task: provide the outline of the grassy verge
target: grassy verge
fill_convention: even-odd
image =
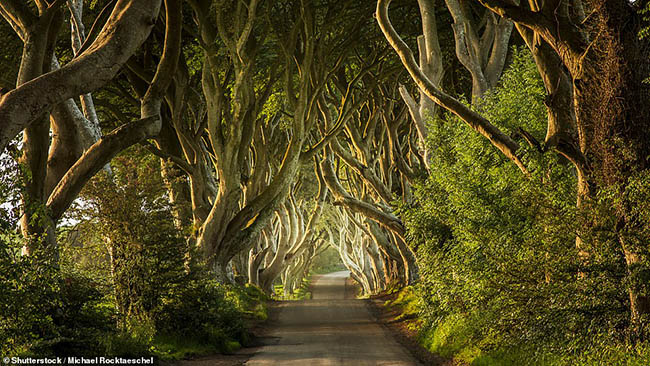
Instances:
[[[274,298],[281,300],[308,300],[312,298],[312,294],[310,289],[311,283],[311,274],[307,277],[302,279],[300,287],[295,290],[291,293],[285,295],[284,290],[282,284],[276,284],[274,287]]]
[[[154,337],[151,348],[153,355],[163,360],[177,360],[220,353],[225,354],[231,354],[250,343],[251,337],[248,329],[268,319],[268,309],[267,302],[269,298],[256,286],[248,284],[243,287],[232,287],[226,293],[226,299],[233,304],[243,319],[246,329],[233,335],[225,329],[215,328],[208,338],[202,337],[198,338],[191,335],[171,334],[159,334]]]
[[[458,365],[487,366],[520,366],[524,365],[557,366],[605,366],[635,366],[650,365],[650,343],[647,342],[631,346],[615,342],[605,335],[595,337],[572,344],[567,343],[543,344],[529,344],[522,342],[517,345],[507,345],[502,335],[484,330],[484,314],[454,314],[438,318],[435,323],[427,322],[421,317],[420,309],[423,305],[412,287],[406,287],[394,293],[384,306],[400,313],[396,319],[404,321],[410,329],[417,331],[419,343],[429,351],[447,359],[453,359],[453,364]]]
[[[174,335],[161,335],[156,337],[151,349],[153,354],[161,360],[179,360],[202,356],[210,355],[220,353],[228,354],[236,351],[242,347],[238,340],[225,340],[220,344],[208,343],[199,339],[179,337]]]

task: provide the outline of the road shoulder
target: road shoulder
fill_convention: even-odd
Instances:
[[[388,307],[384,305],[387,301],[393,300],[396,294],[382,294],[373,296],[366,300],[366,304],[371,314],[377,322],[388,331],[400,345],[407,349],[414,358],[424,365],[441,366],[460,366],[452,360],[451,360],[432,353],[419,344],[417,331],[408,328],[409,322],[414,321],[407,319],[400,319],[401,313],[399,307]]]
[[[218,354],[203,356],[185,360],[169,361],[162,361],[159,365],[166,366],[242,366],[266,345],[273,343],[270,334],[278,320],[282,308],[285,301],[277,301],[271,300],[267,302],[268,310],[268,317],[266,321],[256,324],[249,330],[252,335],[252,339],[251,343],[232,354]]]

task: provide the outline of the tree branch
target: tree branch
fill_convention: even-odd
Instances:
[[[21,38],[27,33],[29,29],[38,19],[36,15],[32,13],[32,12],[23,1],[11,0],[4,0],[0,2],[0,7],[2,10],[3,15],[10,24],[18,26],[22,33]]]
[[[518,143],[513,140],[502,132],[485,118],[469,108],[459,101],[445,93],[438,88],[422,73],[415,60],[412,52],[406,43],[402,40],[393,27],[388,16],[388,7],[391,0],[378,0],[376,16],[381,29],[384,34],[391,45],[395,50],[409,73],[418,86],[422,90],[433,100],[440,105],[456,115],[467,124],[486,138],[508,158],[514,162],[522,171],[527,174],[527,168],[517,153],[519,147]]]
[[[145,141],[140,143],[145,146],[145,148],[153,154],[165,160],[169,160],[179,166],[182,170],[191,175],[194,170],[190,164],[189,164],[183,159],[179,157],[165,152],[159,149],[151,143]]]
[[[353,211],[361,214],[373,220],[404,238],[406,231],[401,221],[395,215],[381,211],[373,205],[354,198],[345,190],[338,180],[333,168],[330,158],[326,158],[321,163],[321,168],[323,173],[323,177],[328,187],[336,199],[333,205],[342,205]]]
[[[51,107],[67,99],[90,92],[104,85],[112,79],[126,61],[148,36],[160,7],[161,0],[122,0],[117,3],[113,12],[102,32],[87,50],[60,69],[53,71],[26,83],[6,94],[0,100],[0,151],[4,150],[8,143],[21,131]]]
[[[56,223],[65,211],[76,198],[86,182],[116,155],[123,150],[151,136],[151,130],[159,122],[158,117],[148,117],[120,127],[102,138],[90,147],[62,178],[52,192],[47,202],[47,207],[51,212],[51,217]]]
[[[141,108],[141,114],[143,118],[159,114],[163,96],[171,83],[177,67],[181,51],[182,11],[181,0],[165,0],[166,18],[166,26],[164,46],[162,55],[152,82],[143,98]]]

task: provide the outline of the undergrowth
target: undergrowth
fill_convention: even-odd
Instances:
[[[312,298],[312,294],[310,289],[311,281],[311,276],[306,277],[301,280],[301,285],[292,292],[285,292],[284,288],[282,284],[276,284],[274,287],[274,298],[281,300],[308,300]]]
[[[439,318],[435,323],[427,322],[421,315],[421,300],[413,286],[408,286],[398,291],[391,300],[385,302],[385,306],[400,313],[396,320],[405,320],[410,329],[417,330],[419,343],[429,351],[448,359],[453,359],[455,364],[462,364],[474,366],[521,366],[525,365],[556,366],[644,366],[650,364],[650,344],[644,342],[633,346],[614,341],[605,335],[596,335],[590,338],[546,347],[525,343],[504,346],[503,337],[497,332],[485,332],[483,314],[478,313],[454,314]]]

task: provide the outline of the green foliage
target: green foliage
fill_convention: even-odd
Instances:
[[[346,270],[346,269],[341,260],[339,255],[338,250],[328,245],[328,248],[318,255],[312,262],[310,269],[310,274],[322,274]]]
[[[58,354],[91,355],[99,353],[109,354],[102,344],[106,332],[117,332],[114,325],[112,308],[105,306],[103,294],[95,281],[81,273],[69,271],[58,267],[51,252],[40,251],[28,257],[19,255],[20,241],[8,244],[4,241],[2,250],[5,254],[0,261],[0,301],[0,347],[2,356],[21,355],[47,355]]]
[[[69,262],[80,263],[84,269],[98,269],[96,276],[109,276],[107,283],[110,290],[111,299],[117,311],[115,315],[120,332],[107,343],[107,348],[120,350],[125,353],[143,353],[142,348],[164,358],[173,358],[196,353],[231,351],[247,339],[242,313],[259,304],[243,295],[254,290],[232,290],[219,284],[189,258],[193,256],[180,232],[175,228],[159,170],[159,160],[137,149],[112,161],[113,176],[99,175],[84,190],[84,206],[77,211],[83,220],[77,229],[86,240],[80,245],[74,240],[65,252]],[[264,313],[264,309],[254,309],[258,313]]]
[[[203,278],[191,281],[187,281],[173,291],[162,298],[162,304],[155,314],[156,328],[162,335],[172,335],[181,338],[201,340],[203,344],[212,344],[218,349],[227,350],[228,342],[232,340],[242,341],[247,338],[241,314],[234,302],[229,299],[225,287],[207,278]]]
[[[480,336],[477,332],[482,324],[480,317],[474,316],[464,316],[461,314],[454,314],[435,324],[435,327],[429,328],[424,328],[421,334],[421,343],[429,350],[444,357],[460,359],[467,362],[471,362],[476,356],[480,354],[479,342],[477,341]],[[481,343],[485,344],[487,337],[484,336]]]
[[[61,284],[52,263],[46,257],[38,255],[27,258],[19,255],[22,242],[8,242],[2,241],[0,244],[2,253],[0,261],[0,343],[2,356],[21,354],[29,351],[32,347],[42,348],[48,343],[54,342],[59,334],[54,317],[61,308],[60,304],[59,289]]]
[[[268,316],[265,303],[267,299],[260,290],[252,286],[240,288],[220,285],[204,270],[188,258],[187,243],[174,226],[160,176],[158,159],[149,157],[136,149],[114,160],[112,178],[100,173],[85,189],[76,209],[65,219],[66,225],[59,232],[60,250],[38,250],[29,256],[20,255],[23,241],[15,230],[18,216],[9,211],[3,218],[0,265],[0,356],[28,355],[33,356],[139,356],[152,355],[167,359],[220,352],[233,352],[249,341],[246,322],[264,320]],[[6,175],[0,186],[20,186],[20,175]],[[13,190],[0,190],[4,202],[11,202],[13,198],[3,193]]]
[[[82,216],[93,220],[85,220],[78,229],[87,240],[80,246],[69,243],[65,258],[69,261],[88,263],[79,259],[90,254],[89,262],[104,268],[103,275],[109,275],[117,307],[121,327],[128,328],[134,324],[138,329],[148,322],[151,315],[160,305],[162,298],[176,287],[186,282],[185,257],[187,249],[184,240],[175,229],[169,206],[164,196],[164,187],[158,170],[159,162],[135,150],[134,154],[120,157],[113,161],[113,176],[109,177],[103,173],[87,185],[84,191],[85,206],[78,211]],[[103,244],[97,249],[93,242]]]
[[[646,3],[643,7],[639,9],[639,13],[643,16],[642,17],[644,24],[639,33],[639,37],[643,39],[643,38],[647,38],[650,34],[650,25],[649,27],[648,23],[650,20],[650,4]]]
[[[282,284],[278,284],[274,285],[274,298],[282,300],[308,300],[312,298],[312,294],[310,290],[311,276],[306,277],[301,280],[301,285],[290,294],[285,294],[284,288]]]
[[[649,198],[647,177],[640,177],[623,189],[598,199],[588,216],[576,210],[576,180],[570,164],[554,153],[541,154],[527,146],[521,148],[531,172],[531,178],[523,174],[482,137],[451,115],[430,122],[429,148],[432,156],[430,176],[415,188],[415,203],[399,208],[408,230],[409,241],[417,253],[422,278],[416,289],[421,304],[422,340],[427,347],[445,356],[452,356],[477,364],[586,364],[595,359],[589,353],[613,352],[611,357],[625,347],[620,329],[624,329],[629,316],[626,309],[626,282],[646,293],[647,273],[641,270],[622,279],[615,274],[625,273],[622,257],[611,231],[599,231],[584,222],[603,222],[598,227],[611,228],[612,212],[618,206],[615,197],[639,207],[629,231],[638,234],[650,211],[644,203]],[[545,131],[544,89],[528,50],[516,50],[499,86],[489,93],[476,108],[490,120],[512,136],[519,126],[541,141]],[[581,261],[575,242],[575,234],[579,232],[591,257],[588,262]],[[593,342],[601,335],[612,340],[606,347]]]
[[[17,193],[23,189],[25,180],[29,178],[22,166],[18,165],[12,157],[4,153],[0,157],[0,224],[0,356],[6,356],[28,354],[45,354],[65,342],[75,332],[83,333],[83,329],[76,329],[66,324],[66,320],[72,318],[72,313],[86,310],[78,307],[79,301],[94,295],[89,289],[75,293],[76,277],[59,271],[54,250],[41,248],[42,237],[31,240],[35,249],[30,257],[21,255],[25,242],[17,229],[20,213],[18,209],[20,197]],[[82,324],[87,313],[83,313],[76,325]],[[36,210],[42,214],[42,206]],[[34,215],[36,220],[43,215]]]
[[[400,313],[396,320],[417,319],[422,307],[421,298],[418,294],[416,289],[412,286],[408,286],[399,290],[395,299],[387,301],[385,305],[391,307],[399,307]]]
[[[268,312],[267,303],[270,299],[263,291],[262,289],[252,284],[247,284],[243,287],[232,287],[228,293],[228,297],[235,305],[237,309],[249,319],[259,321],[265,321],[268,317]]]
[[[266,304],[268,297],[258,288],[252,285],[247,285],[243,287],[226,287],[208,279],[204,279],[197,282],[190,282],[191,288],[180,289],[174,298],[165,299],[165,305],[161,310],[159,317],[159,332],[155,339],[153,348],[155,354],[165,359],[178,359],[217,352],[231,353],[250,342],[249,335],[245,329],[246,321],[265,321],[268,317],[268,310]]]
[[[640,296],[650,296],[650,249],[647,244],[650,240],[650,173],[644,171],[631,174],[627,181],[599,190],[596,199],[587,202],[583,215],[583,224],[579,232],[584,239],[583,249],[588,255],[588,260],[580,268],[585,274],[585,286],[593,287],[593,291],[609,295],[610,301],[617,301],[614,308],[608,310],[619,317],[611,319],[608,325],[620,329],[628,329],[632,341],[637,337],[646,337],[650,335],[650,329],[647,328],[649,319],[640,319],[640,326],[645,325],[646,329],[637,329],[638,324],[629,324],[629,315],[620,309],[629,309],[629,290]],[[602,312],[602,304],[595,304],[596,310]],[[635,262],[626,263],[629,259]],[[627,253],[627,259],[623,254]]]

